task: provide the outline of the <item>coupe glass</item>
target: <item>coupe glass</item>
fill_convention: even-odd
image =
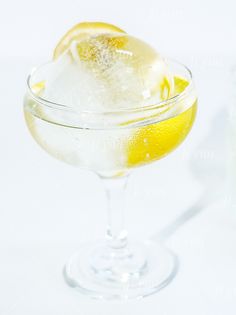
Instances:
[[[128,233],[124,226],[124,194],[128,176],[132,169],[155,161],[163,157],[173,150],[185,139],[191,128],[195,117],[197,105],[197,99],[191,73],[185,66],[174,61],[168,60],[171,70],[175,75],[175,95],[166,101],[140,108],[103,112],[76,111],[65,104],[57,104],[40,96],[44,86],[44,75],[51,64],[46,64],[33,71],[27,80],[28,87],[24,103],[24,110],[26,122],[31,134],[38,144],[51,155],[63,161],[92,171],[100,177],[105,187],[107,196],[108,218],[106,236],[103,242],[82,246],[69,260],[64,269],[64,276],[67,283],[72,287],[89,296],[109,299],[143,297],[155,293],[169,283],[177,272],[177,260],[174,254],[165,247],[150,240],[141,242],[129,241],[127,237]]]

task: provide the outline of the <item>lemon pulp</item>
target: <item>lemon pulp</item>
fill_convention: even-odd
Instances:
[[[126,33],[123,30],[111,24],[102,22],[83,22],[77,24],[70,29],[61,39],[54,50],[53,57],[53,59],[56,59],[66,51],[70,46],[73,40],[74,41],[80,41],[85,39],[92,35],[112,33]]]

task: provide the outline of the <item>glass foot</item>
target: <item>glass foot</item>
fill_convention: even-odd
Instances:
[[[67,283],[72,287],[85,294],[95,298],[106,299],[126,299],[144,297],[154,293],[162,289],[173,279],[177,272],[178,268],[178,262],[176,256],[170,251],[161,245],[151,241],[139,243],[132,243],[126,248],[113,250],[104,243],[88,245],[83,247],[75,254],[71,258],[64,268],[64,276]]]

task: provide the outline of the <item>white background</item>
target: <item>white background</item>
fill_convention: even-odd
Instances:
[[[0,86],[1,94],[0,129],[1,150],[0,177],[0,315],[35,315],[42,314],[71,315],[150,314],[171,315],[175,314],[232,315],[236,313],[236,220],[229,187],[225,187],[225,163],[228,153],[226,126],[228,126],[227,109],[232,100],[230,68],[236,61],[236,6],[234,1],[150,1],[67,0],[57,1],[1,1],[0,20]],[[105,226],[105,196],[98,180],[93,174],[71,167],[53,159],[40,149],[31,138],[25,126],[22,111],[22,100],[24,93],[26,76],[32,67],[50,59],[55,45],[63,33],[77,22],[91,20],[106,21],[117,25],[134,35],[144,39],[154,45],[161,53],[186,63],[193,71],[199,96],[199,114],[193,130],[183,145],[167,158],[155,164],[136,171],[131,178],[127,195],[127,224],[132,237],[141,238],[166,235],[165,241],[180,257],[180,271],[172,284],[157,294],[140,301],[110,302],[94,301],[79,295],[64,284],[61,273],[63,264],[81,242],[102,237]],[[177,227],[174,222],[180,223],[179,216],[187,221]]]

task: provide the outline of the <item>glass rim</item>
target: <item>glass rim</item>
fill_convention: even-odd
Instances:
[[[106,111],[78,110],[68,105],[52,101],[38,95],[33,91],[30,83],[33,76],[38,70],[47,65],[53,61],[49,61],[38,66],[33,68],[31,72],[27,78],[27,91],[34,100],[44,106],[54,109],[67,110],[72,111],[78,114],[95,115],[106,115],[125,114],[129,114],[151,110],[159,109],[171,104],[177,103],[190,93],[194,87],[193,77],[192,72],[186,65],[171,58],[165,58],[165,60],[169,61],[182,67],[187,72],[189,77],[188,80],[189,84],[182,92],[175,95],[167,99],[154,104],[145,105],[141,107],[123,108]]]

